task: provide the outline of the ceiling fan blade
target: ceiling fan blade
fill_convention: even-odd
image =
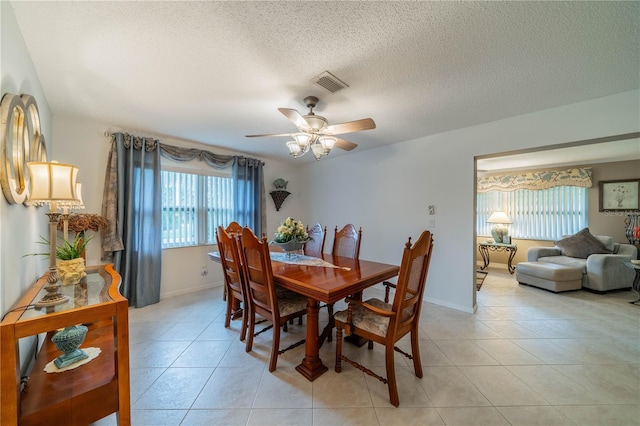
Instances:
[[[291,136],[291,133],[284,133],[282,134],[261,134],[249,135],[245,135],[245,137],[268,137],[287,136]]]
[[[357,144],[340,138],[336,138],[336,144],[333,146],[347,151],[350,151],[354,149],[358,146]]]
[[[369,118],[364,119],[358,120],[339,124],[331,125],[324,129],[323,133],[335,135],[338,134],[348,133],[377,128],[373,119]]]
[[[278,108],[279,111],[299,128],[309,128],[309,125],[302,115],[298,111],[293,109],[283,108]]]

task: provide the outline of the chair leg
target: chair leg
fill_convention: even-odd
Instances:
[[[342,372],[341,371],[341,365],[342,343],[342,328],[338,327],[336,327],[336,342],[335,371],[338,373]]]
[[[249,316],[248,334],[246,341],[246,352],[250,352],[252,349],[253,339],[255,332],[255,313],[253,312],[247,312],[248,318]]]
[[[247,331],[248,310],[248,308],[247,304],[243,302],[242,323],[241,333],[240,337],[240,341],[244,341],[246,337]]]
[[[411,333],[411,343],[413,360],[415,375],[420,378],[422,378],[423,374],[420,356],[418,337],[418,330],[414,329]]]
[[[225,297],[227,303],[226,304],[226,314],[224,326],[225,328],[229,328],[232,314],[232,302],[230,297],[228,298]]]
[[[288,327],[287,322],[284,322],[283,327],[282,327],[284,332],[287,332],[288,331]]]
[[[396,379],[394,361],[394,348],[393,344],[387,344],[386,349],[386,354],[385,358],[386,364],[386,372],[387,376],[389,393],[390,403],[396,407],[400,406],[399,405],[399,400]]]
[[[334,306],[333,302],[332,304],[327,304],[327,308],[329,321],[330,324],[333,320]],[[330,342],[332,341],[333,330],[333,326],[330,327],[329,333],[327,337],[327,341]]]
[[[273,332],[273,338],[270,359],[269,367],[269,371],[272,372],[276,369],[280,340],[280,327],[275,324],[272,328]],[[286,326],[286,321],[284,325]]]
[[[303,323],[303,317],[301,316],[299,317],[298,318],[298,325],[302,325]]]
[[[368,349],[371,350],[372,350],[374,345],[372,340],[369,340],[368,343]]]

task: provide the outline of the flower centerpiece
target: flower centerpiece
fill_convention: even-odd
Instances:
[[[272,242],[278,244],[283,250],[289,254],[293,251],[300,250],[309,239],[309,236],[303,223],[294,219],[295,218],[288,217],[277,229]]]

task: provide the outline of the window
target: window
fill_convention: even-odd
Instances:
[[[564,236],[573,234],[588,226],[587,188],[572,186],[559,186],[548,189],[540,190],[518,190],[506,192],[498,191],[493,191],[477,194],[477,205],[476,226],[478,235],[491,235],[492,224],[486,222],[490,215],[497,210],[505,211],[513,222],[509,226],[509,234],[515,238],[542,240],[558,240]]]
[[[161,174],[162,188],[162,248],[193,246],[201,244],[215,244],[215,230],[220,225],[225,226],[233,220],[233,189],[231,176],[221,175],[207,175],[190,172],[181,172],[170,170],[163,170]]]

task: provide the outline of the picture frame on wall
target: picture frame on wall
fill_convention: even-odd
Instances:
[[[630,179],[624,180],[599,181],[599,212],[613,211],[640,210],[640,179]]]

